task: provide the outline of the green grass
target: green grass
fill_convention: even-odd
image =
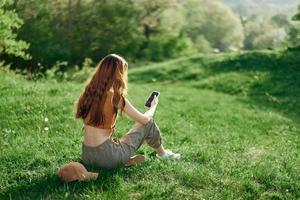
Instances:
[[[296,52],[265,52],[248,52],[240,54],[225,54],[206,56],[200,55],[132,69],[129,76],[129,98],[142,112],[144,102],[151,91],[155,89],[161,91],[161,96],[155,119],[163,134],[165,146],[182,154],[182,160],[173,162],[156,160],[152,150],[146,146],[141,148],[138,152],[146,155],[146,163],[127,168],[117,168],[112,170],[92,169],[100,172],[100,177],[95,181],[66,184],[60,181],[56,174],[57,168],[64,163],[72,161],[80,161],[82,137],[81,122],[74,120],[75,102],[85,85],[66,81],[61,83],[50,80],[28,81],[21,77],[5,71],[0,72],[0,131],[1,136],[0,171],[0,198],[5,199],[157,199],[300,199],[300,125],[300,55]],[[129,119],[118,117],[116,134],[120,136],[128,131],[133,124]],[[50,121],[45,122],[46,116]],[[47,132],[44,127],[50,128]]]

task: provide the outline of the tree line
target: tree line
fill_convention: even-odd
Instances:
[[[131,61],[143,60],[158,61],[169,58],[187,55],[200,52],[205,54],[214,51],[235,51],[241,49],[250,49],[276,47],[288,42],[295,44],[299,41],[299,29],[285,16],[280,15],[274,16],[266,21],[255,16],[246,19],[233,13],[231,9],[219,1],[215,0],[138,0],[54,0],[50,1],[38,0],[27,1],[23,0],[1,0],[0,5],[0,59],[12,64],[12,67],[34,71],[46,70],[60,62],[66,62],[65,68],[70,68],[76,66],[80,67],[86,58],[90,58],[93,62],[98,62],[100,58],[109,53],[119,53]]]

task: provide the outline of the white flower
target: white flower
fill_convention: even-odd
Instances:
[[[45,127],[44,130],[47,131],[50,129],[47,127]]]
[[[45,117],[44,120],[46,122],[48,122],[49,121],[47,117]]]

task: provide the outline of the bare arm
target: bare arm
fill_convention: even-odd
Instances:
[[[157,105],[158,101],[159,100],[155,97],[151,104],[151,107],[143,114],[136,109],[129,101],[126,97],[125,99],[125,103],[124,112],[132,119],[137,122],[141,124],[145,124],[150,121],[150,120],[153,116],[155,112]]]
[[[151,103],[151,108],[150,106],[149,110],[148,110],[143,114],[152,118],[154,115],[156,108],[158,104],[158,98],[159,97],[155,96]]]

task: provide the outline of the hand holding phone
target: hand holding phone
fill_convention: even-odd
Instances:
[[[158,97],[160,93],[157,91],[153,91],[151,95],[149,97],[145,104],[146,107],[150,108],[151,106],[152,100],[153,102],[154,97]]]

